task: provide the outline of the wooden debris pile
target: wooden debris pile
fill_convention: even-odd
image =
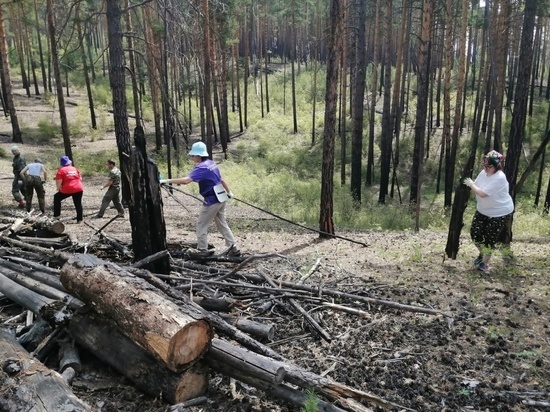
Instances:
[[[273,323],[257,321],[260,316],[265,320],[279,306],[291,316],[302,316],[309,332],[328,342],[333,339],[329,326],[323,325],[311,310],[311,306],[361,316],[366,314],[365,308],[383,306],[441,316],[447,315],[437,310],[378,299],[320,284],[306,284],[321,262],[316,262],[308,273],[295,282],[275,278],[253,267],[255,263],[285,258],[277,255],[262,255],[243,257],[213,256],[192,261],[184,252],[172,253],[172,273],[156,275],[143,268],[150,262],[170,252],[164,251],[134,264],[113,263],[86,253],[74,253],[81,245],[74,238],[67,247],[46,249],[24,239],[10,221],[0,238],[0,292],[5,298],[25,308],[38,319],[23,327],[17,326],[27,319],[26,311],[5,321],[2,327],[18,333],[0,335],[0,355],[2,359],[2,388],[7,400],[25,409],[28,396],[19,393],[29,375],[23,365],[45,368],[39,361],[58,355],[58,374],[53,374],[60,389],[52,392],[53,402],[39,410],[57,410],[53,406],[65,397],[75,401],[74,411],[90,409],[73,395],[69,385],[80,369],[78,350],[89,351],[124,375],[143,391],[153,396],[161,395],[170,404],[180,404],[205,395],[208,384],[208,369],[214,370],[262,390],[273,396],[302,407],[308,399],[307,389],[313,389],[321,398],[317,408],[324,411],[366,411],[371,406],[390,408],[400,407],[373,394],[337,382],[302,368],[275,351],[269,344],[276,334]],[[45,385],[44,374],[33,374],[33,385]],[[117,243],[122,251],[131,249],[120,241],[110,238],[109,244]]]

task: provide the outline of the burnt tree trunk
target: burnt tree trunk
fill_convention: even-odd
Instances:
[[[92,411],[91,407],[75,396],[60,375],[47,368],[37,360],[33,358],[15,341],[14,337],[0,330],[0,358],[2,362],[2,368],[0,372],[0,389],[2,393],[0,400],[0,410],[9,411],[31,411],[35,412],[70,411],[76,412],[83,411]]]
[[[130,221],[132,229],[132,240],[135,259],[140,260],[159,251],[166,249],[166,231],[163,213],[163,207],[156,165],[149,160],[146,153],[144,133],[141,127],[136,127],[135,140],[137,150],[133,150],[130,144],[130,139],[125,92],[125,82],[121,25],[121,9],[117,0],[107,0],[107,9],[110,69],[109,74],[113,100],[113,107],[115,131],[122,174],[122,182],[123,198],[128,202],[130,214]],[[167,256],[150,264],[147,269],[159,273],[169,273],[169,261]]]

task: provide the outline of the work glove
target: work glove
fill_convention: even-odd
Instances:
[[[228,198],[233,198],[234,196],[234,195],[230,190],[227,194]]]
[[[470,178],[465,178],[463,182],[463,184],[471,188],[474,184],[474,181]]]
[[[160,179],[159,182],[162,186],[162,184],[166,184],[168,183],[168,179]]]

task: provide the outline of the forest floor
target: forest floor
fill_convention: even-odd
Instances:
[[[458,260],[444,259],[446,233],[432,231],[408,232],[355,231],[338,234],[366,243],[367,247],[340,239],[320,241],[316,235],[275,219],[233,200],[228,208],[228,218],[242,251],[247,254],[277,253],[286,257],[254,262],[251,268],[265,270],[275,278],[297,282],[319,259],[319,268],[308,281],[312,285],[333,285],[371,297],[442,310],[453,318],[401,311],[381,306],[362,307],[369,315],[360,317],[324,309],[318,312],[323,325],[333,337],[331,343],[317,339],[308,331],[300,317],[286,313],[280,308],[274,309],[276,334],[272,347],[287,358],[312,371],[411,409],[423,411],[511,411],[548,410],[550,399],[550,236],[532,237],[527,234],[518,234],[511,245],[517,261],[506,266],[499,253],[494,256],[491,269],[488,273],[477,272],[472,264],[476,251],[467,235],[469,222],[465,225]],[[167,411],[168,405],[139,392],[126,380],[90,355],[83,354],[84,370],[73,386],[76,393],[99,411]],[[191,412],[294,411],[298,409],[269,398],[267,394],[214,373],[211,377],[207,405],[188,408]],[[194,226],[199,203],[187,197],[180,197],[187,210],[171,198],[164,197],[168,243],[195,242]],[[97,227],[115,215],[115,209],[108,210],[103,220],[89,220],[98,209],[103,193],[100,188],[105,177],[85,177],[84,220]],[[11,157],[0,159],[0,210],[19,213],[11,196]],[[111,133],[95,143],[85,138],[75,141],[74,154],[93,156],[117,145]],[[82,239],[91,239],[95,229],[74,221],[74,206],[67,200],[63,203],[62,218],[68,229]],[[19,146],[29,162],[36,155],[63,155],[62,143],[43,145],[27,142]],[[117,219],[106,230],[110,236],[130,243],[130,225],[127,219]],[[0,119],[0,142],[9,155],[10,125],[8,119]],[[220,251],[223,241],[214,229],[208,240]],[[51,206],[54,182],[47,185],[47,202]],[[25,108],[25,98],[18,98],[18,106]],[[21,111],[22,116],[33,116],[32,111]]]

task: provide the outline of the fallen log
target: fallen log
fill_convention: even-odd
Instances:
[[[275,329],[273,325],[269,325],[247,319],[243,318],[239,318],[230,316],[221,315],[222,319],[234,326],[240,330],[247,333],[256,338],[272,341],[275,335]]]
[[[0,258],[0,267],[4,267],[25,275],[41,283],[52,287],[58,290],[66,292],[65,288],[63,287],[59,278],[59,270],[49,268],[43,265],[35,264],[32,262],[28,262],[22,263],[12,257]],[[28,265],[32,263],[34,265]]]
[[[332,400],[340,400],[343,404],[349,399],[357,401],[365,401],[383,408],[400,408],[404,410],[409,410],[409,409],[386,400],[375,395],[334,381],[311,372],[305,370],[294,364],[272,349],[248,336],[226,322],[217,315],[213,313],[205,312],[205,316],[208,316],[217,331],[222,333],[256,352],[272,358],[276,360],[284,362],[285,373],[285,381],[301,387],[305,389],[312,389],[318,393]],[[192,305],[197,305],[193,302],[189,302],[188,296],[171,287],[153,274],[145,271],[136,270],[135,274],[144,278],[164,292],[168,295],[183,302],[188,302]],[[269,385],[267,390],[271,390],[273,385]]]
[[[63,234],[65,229],[65,225],[59,220],[50,218],[43,215],[35,217],[33,216],[28,216],[24,218],[12,218],[6,217],[2,218],[2,221],[7,222],[13,222],[10,231],[13,233],[19,232],[22,228],[31,227],[35,229],[39,229],[51,232],[55,234]]]
[[[232,377],[244,383],[262,390],[269,396],[282,399],[299,407],[302,409],[307,403],[309,398],[308,394],[283,384],[276,384],[260,380],[249,376],[240,370],[229,367],[228,365],[220,364],[218,370],[225,375]],[[346,410],[340,408],[328,402],[318,399],[316,412],[345,412]]]
[[[2,394],[0,398],[0,409],[6,411],[30,411],[37,412],[70,411],[74,412],[91,411],[92,408],[74,395],[68,386],[58,374],[47,368],[37,360],[32,358],[15,340],[12,336],[0,330],[0,356],[2,367],[0,373],[0,390]]]
[[[70,245],[68,236],[66,236],[51,238],[38,237],[17,235],[16,238],[21,241],[25,243],[31,244],[47,248],[61,249]]]
[[[81,364],[80,357],[78,349],[74,344],[74,339],[65,339],[59,342],[59,371],[61,372],[65,371],[69,367],[76,371],[76,372],[80,372],[81,368]]]
[[[208,319],[193,307],[181,307],[167,299],[148,283],[134,276],[119,266],[105,262],[97,258],[93,259],[88,255],[76,255],[62,267],[60,274],[62,283],[66,289],[92,307],[101,315],[108,316],[129,337],[167,365],[173,371],[183,370],[198,360],[206,351],[213,335]]]
[[[17,338],[18,343],[22,346],[29,352],[34,351],[38,346],[53,330],[52,326],[45,320],[40,318],[33,323],[29,330],[24,333]]]
[[[70,308],[81,308],[84,304],[67,293],[36,280],[32,279],[13,270],[0,266],[0,273],[22,286],[30,290],[52,299],[64,302],[70,302]]]
[[[183,402],[201,395],[205,393],[208,385],[207,368],[201,363],[196,364],[183,373],[176,373],[172,371],[111,325],[102,320],[97,314],[91,312],[86,314],[75,314],[68,324],[68,329],[78,344],[118,371],[130,380],[139,388],[152,396],[162,396],[166,401],[173,404]]]
[[[38,315],[43,307],[54,303],[54,300],[46,297],[30,290],[26,287],[22,286],[5,276],[0,269],[0,292],[13,301],[30,310],[35,314]]]
[[[291,306],[297,311],[301,314],[311,327],[316,334],[328,342],[332,342],[332,337],[304,308],[294,299],[290,298],[288,300]],[[262,273],[261,275],[266,281],[269,284],[276,289],[277,286],[273,279],[266,275],[267,274]]]
[[[248,376],[254,379],[259,379],[271,383],[279,384],[283,382],[285,374],[285,369],[282,363],[239,347],[233,345],[221,339],[214,338],[211,347],[205,356],[205,360],[212,368],[217,369],[218,365],[223,364],[231,368],[240,370]]]
[[[38,293],[32,291],[3,275],[0,269],[0,292],[14,302],[26,308],[31,311],[36,315],[40,315],[46,320],[51,323],[58,324],[64,323],[69,315],[66,311],[64,303],[46,297]]]

